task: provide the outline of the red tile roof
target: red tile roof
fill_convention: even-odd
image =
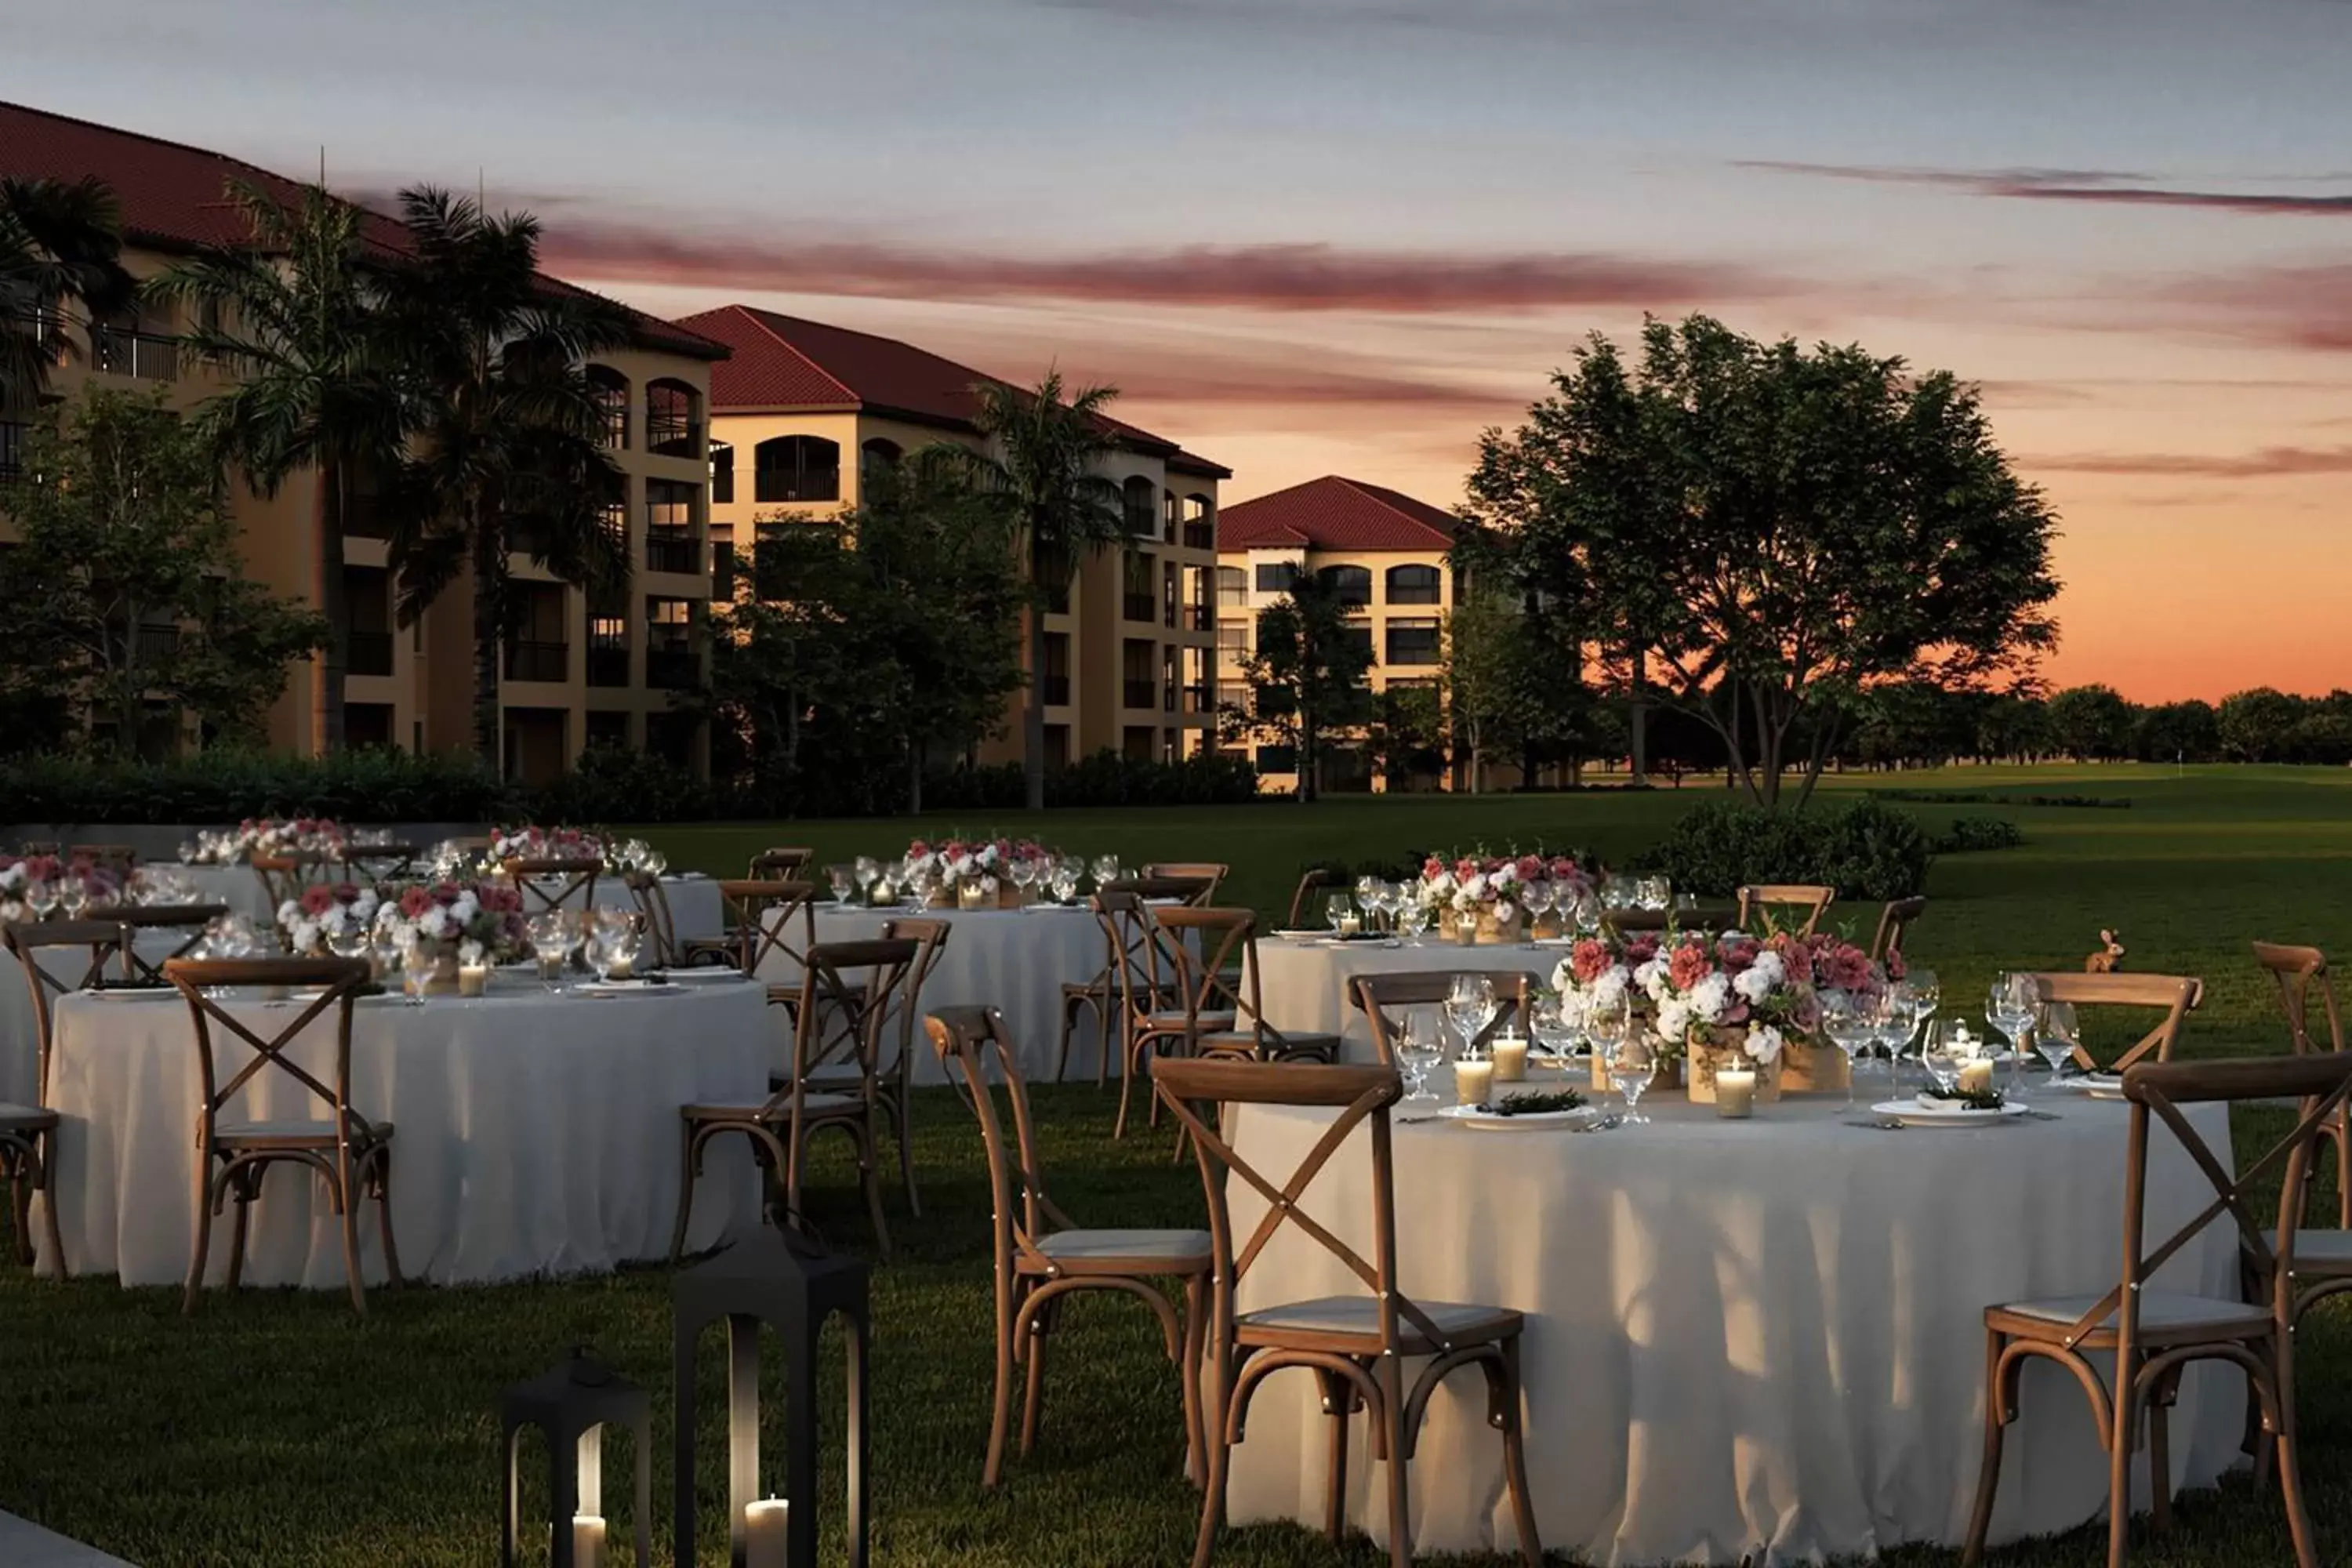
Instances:
[[[711,405],[714,413],[754,411],[860,411],[966,432],[972,430],[977,404],[971,389],[976,383],[1000,383],[1000,378],[896,340],[740,304],[732,304],[679,319],[675,325],[729,345],[732,356],[712,371]],[[1126,445],[1163,457],[1169,467],[1186,472],[1230,478],[1230,470],[1139,427],[1106,416],[1105,423]]]
[[[94,174],[111,188],[121,204],[127,242],[143,248],[175,251],[243,243],[250,231],[228,188],[232,183],[252,185],[280,203],[299,202],[302,184],[227,155],[0,100],[0,176],[74,180]],[[631,310],[639,339],[649,346],[704,358],[719,358],[724,349],[649,315]],[[390,216],[365,210],[365,238],[389,257],[407,253],[407,231]],[[584,296],[590,292],[551,277],[545,284],[560,292]]]
[[[1443,510],[1392,489],[1338,476],[1327,476],[1221,509],[1217,521],[1218,548],[1224,551],[1309,547],[1331,550],[1443,552],[1453,544],[1458,524]]]

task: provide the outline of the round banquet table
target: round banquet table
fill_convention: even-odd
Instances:
[[[888,919],[944,919],[951,929],[918,1004],[925,1012],[957,1005],[992,1005],[1001,1009],[1016,1043],[1022,1071],[1034,1082],[1048,1079],[1055,1068],[1063,984],[1094,981],[1107,962],[1107,942],[1098,921],[1084,908],[1039,905],[1015,910],[895,910],[821,903],[814,913],[819,943],[877,938]],[[1073,1036],[1070,1068],[1073,1079],[1093,1076],[1102,1037],[1092,1012],[1082,1012]],[[919,1028],[915,1037],[914,1075],[919,1084],[948,1083],[946,1071]],[[777,984],[798,984],[799,964],[772,951],[759,964],[760,978]]]
[[[1596,1564],[1816,1563],[1913,1542],[1959,1544],[1973,1500],[1980,1450],[1987,1304],[2109,1290],[2120,1271],[2127,1112],[2119,1103],[2041,1098],[2063,1119],[1981,1129],[1882,1131],[1849,1124],[1840,1098],[1787,1100],[1738,1123],[1672,1097],[1644,1100],[1654,1124],[1589,1134],[1475,1130],[1436,1122],[1394,1128],[1400,1288],[1407,1296],[1522,1310],[1527,1459],[1543,1546]],[[1993,1542],[2076,1527],[2104,1511],[2107,1468],[2081,1389],[2062,1368],[2029,1362],[1992,1528]],[[1484,1423],[1484,1378],[1460,1373],[1433,1397],[1411,1474],[1417,1551],[1517,1550],[1496,1432]],[[1230,1519],[1321,1521],[1328,1436],[1311,1378],[1285,1373],[1260,1389],[1231,1473]],[[2174,1485],[2208,1485],[2238,1458],[2245,1385],[2237,1373],[2205,1367],[2184,1379],[2172,1428]],[[1242,1282],[1238,1309],[1364,1290],[1359,1280],[1296,1226],[1285,1226]],[[1360,1127],[1305,1194],[1300,1207],[1371,1258],[1369,1131]],[[1236,1150],[1279,1185],[1304,1157],[1333,1113],[1322,1109],[1234,1106]],[[2159,1127],[2151,1142],[2149,1234],[2166,1236],[2213,1195],[2185,1153]],[[2172,1260],[2151,1287],[2236,1297],[2235,1230],[2224,1221]],[[1385,1543],[1385,1476],[1360,1426],[1350,1444],[1349,1516]],[[2227,1107],[2198,1106],[2190,1121],[2228,1159]],[[1248,1237],[1265,1207],[1234,1182],[1236,1235]]]
[[[177,868],[186,876],[197,901],[223,903],[257,926],[266,929],[276,922],[276,909],[270,906],[259,879],[248,865],[194,865]],[[679,942],[716,938],[725,933],[725,918],[718,882],[697,872],[665,876],[660,879]],[[632,910],[637,908],[633,895],[619,875],[599,876],[593,898],[597,906]],[[529,912],[538,912],[539,905],[533,900]],[[550,882],[551,891],[562,884]]]
[[[175,868],[184,876],[193,893],[192,901],[222,904],[256,925],[266,928],[276,921],[276,912],[257,873],[247,864],[194,864]]]
[[[667,1257],[678,1191],[679,1107],[695,1101],[758,1101],[767,1097],[771,1033],[761,987],[731,977],[699,981],[669,994],[611,996],[544,993],[535,981],[501,973],[485,998],[433,997],[415,1007],[390,994],[362,999],[353,1013],[352,1104],[370,1120],[393,1121],[393,1216],[404,1274],[448,1284],[607,1269],[625,1261]],[[201,1089],[190,1009],[175,991],[133,996],[74,994],[60,1005],[50,1100],[63,1118],[58,1193],[68,1272],[119,1275],[126,1287],[182,1281],[193,1240],[193,1121]],[[245,1278],[257,1285],[343,1286],[340,1228],[320,1181],[297,1168],[271,1168],[255,1209]],[[697,1190],[690,1247],[707,1248],[759,1223],[757,1173],[740,1139],[715,1145]],[[265,1067],[228,1117],[321,1119],[327,1109],[289,1074]],[[332,1085],[333,1028],[331,1014],[312,1022],[289,1055]],[[289,1023],[299,1004],[254,1000],[231,1006],[264,1039]],[[223,1080],[252,1058],[251,1048],[215,1024],[215,1047]],[[362,1213],[363,1268],[382,1278],[375,1217]],[[228,1227],[215,1223],[209,1279],[226,1279]]]
[[[1349,999],[1348,986],[1352,975],[1370,973],[1523,970],[1546,981],[1568,951],[1563,947],[1519,943],[1471,946],[1431,939],[1341,942],[1322,939],[1267,937],[1256,942],[1262,1004],[1267,1020],[1280,1030],[1339,1035],[1344,1060],[1368,1062],[1376,1059],[1375,1048],[1362,1015]]]
[[[38,1088],[38,1050],[37,1024],[32,998],[20,959],[0,950],[0,1100],[25,1106],[35,1104]],[[152,964],[174,955],[195,933],[188,929],[142,929],[136,940],[138,954]],[[46,948],[37,950],[44,970],[68,985],[79,985],[88,965],[88,949]],[[119,965],[110,965],[105,978],[118,982],[121,977]]]

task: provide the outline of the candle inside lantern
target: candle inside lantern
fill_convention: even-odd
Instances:
[[[751,1504],[746,1510],[747,1548],[744,1561],[745,1568],[788,1568],[788,1500],[771,1499]]]
[[[1338,933],[1344,937],[1359,935],[1362,930],[1362,921],[1360,915],[1352,912],[1342,915],[1339,920]]]
[[[958,895],[960,907],[968,910],[976,910],[982,906],[982,889],[978,881],[967,881],[959,885]]]
[[[1990,1092],[1993,1084],[1994,1064],[1990,1058],[1979,1057],[1963,1063],[1960,1068],[1958,1079],[1959,1090],[1965,1094],[1979,1094]]]
[[[1499,1036],[1491,1042],[1490,1048],[1494,1078],[1496,1081],[1514,1082],[1525,1080],[1528,1047],[1526,1038],[1514,1035]]]
[[[1473,914],[1465,914],[1458,918],[1455,925],[1456,940],[1462,945],[1473,945],[1476,942],[1479,924],[1478,917]]]
[[[480,963],[461,963],[458,970],[458,989],[460,996],[478,997],[483,994],[486,988],[488,972],[487,965]]]
[[[1754,1112],[1756,1076],[1752,1068],[1719,1068],[1715,1074],[1716,1104],[1718,1116],[1725,1119],[1750,1119]]]
[[[601,1515],[580,1514],[572,1519],[573,1568],[604,1568],[607,1534],[606,1521]]]
[[[1465,1058],[1457,1061],[1454,1067],[1454,1080],[1458,1102],[1463,1105],[1478,1105],[1487,1102],[1496,1075],[1496,1065],[1491,1059]]]

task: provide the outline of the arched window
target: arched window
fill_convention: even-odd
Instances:
[[[629,445],[630,383],[621,373],[605,365],[592,363],[585,367],[585,376],[600,410],[604,424],[601,440],[604,446],[612,449],[626,449]]]
[[[714,504],[730,504],[734,499],[735,451],[731,444],[714,441],[709,445],[709,459],[711,470],[711,500]]]
[[[663,379],[649,383],[646,389],[646,449],[652,453],[691,458],[699,455],[701,444],[700,397],[691,385],[676,380]]]
[[[863,442],[860,448],[860,475],[861,486],[870,483],[877,475],[896,468],[903,455],[903,449],[898,443],[881,437],[873,437]]]
[[[1242,568],[1222,565],[1216,568],[1217,603],[1221,608],[1234,608],[1246,607],[1248,601],[1247,575]]]
[[[1349,608],[1368,607],[1371,599],[1371,575],[1370,570],[1364,566],[1341,564],[1324,567],[1317,573],[1319,583],[1337,603]]]
[[[755,449],[755,500],[761,503],[835,501],[840,497],[840,450],[838,443],[817,437],[787,436],[761,442]]]
[[[1138,476],[1127,479],[1122,488],[1123,510],[1127,530],[1130,534],[1150,537],[1157,533],[1156,502],[1158,488],[1147,478]]]
[[[1407,564],[1391,567],[1386,574],[1386,602],[1391,605],[1434,605],[1442,602],[1442,569],[1431,564]]]

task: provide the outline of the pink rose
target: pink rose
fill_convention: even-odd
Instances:
[[[1545,865],[1539,857],[1528,855],[1519,858],[1517,863],[1517,873],[1519,880],[1531,882],[1544,878]]]
[[[333,889],[322,884],[308,887],[301,895],[300,905],[305,913],[313,916],[322,915],[334,908],[338,900]]]
[[[1587,937],[1578,940],[1571,949],[1570,959],[1571,972],[1579,984],[1588,984],[1608,970],[1613,961],[1607,945],[1599,939]]]
[[[400,896],[399,908],[403,917],[411,921],[420,918],[434,906],[434,896],[423,887],[414,886],[404,890]]]
[[[1676,991],[1688,991],[1713,972],[1713,966],[1703,948],[1695,942],[1686,942],[1676,947],[1668,960],[1668,976],[1670,982]]]
[[[908,858],[918,858],[927,856],[930,853],[929,845],[924,840],[917,839],[908,846]]]
[[[1654,933],[1643,932],[1628,940],[1624,960],[1630,967],[1637,968],[1658,955],[1659,941]]]
[[[1435,881],[1445,876],[1445,868],[1442,859],[1434,855],[1425,859],[1423,870],[1423,877],[1425,881]]]

